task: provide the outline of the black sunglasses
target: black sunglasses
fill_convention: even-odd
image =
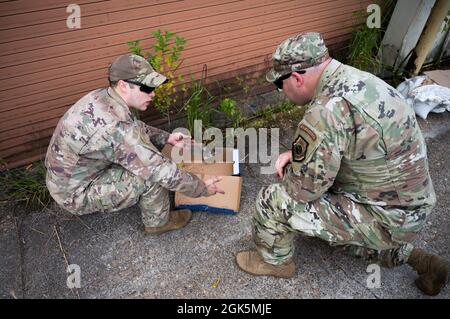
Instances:
[[[293,73],[289,73],[287,74],[282,76],[272,83],[277,87],[279,91],[282,91],[283,89],[283,82],[284,80],[289,78],[292,74]],[[297,73],[302,74],[306,73],[306,71],[304,70],[299,70],[301,71],[296,71]]]
[[[155,90],[157,88],[147,86],[143,84],[136,81],[128,80],[124,80],[125,82],[139,86],[140,90],[141,91],[147,94],[149,94]]]

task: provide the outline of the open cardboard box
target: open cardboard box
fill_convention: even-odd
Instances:
[[[240,201],[242,185],[242,178],[239,174],[239,157],[238,150],[229,148],[222,149],[222,155],[221,159],[216,157],[216,162],[211,158],[205,158],[202,154],[203,147],[194,147],[188,157],[188,160],[177,163],[178,167],[196,175],[204,181],[215,176],[223,176],[222,180],[216,185],[226,193],[224,194],[217,194],[207,197],[192,198],[177,192],[175,194],[175,208],[180,209],[187,208],[194,211],[205,211],[217,213],[232,214],[238,214],[240,207]],[[168,157],[173,159],[171,155],[174,147],[167,144],[163,150],[163,154]],[[183,150],[177,148],[174,154],[183,154]]]

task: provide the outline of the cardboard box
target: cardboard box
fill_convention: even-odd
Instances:
[[[439,85],[449,88],[450,88],[450,70],[435,70],[431,71],[427,71],[423,73],[429,77],[429,78]]]
[[[176,192],[175,197],[175,207],[178,209],[188,208],[194,211],[204,211],[216,213],[233,214],[238,214],[240,207],[240,201],[242,186],[242,178],[239,171],[239,155],[237,151],[229,148],[223,149],[221,158],[216,158],[217,161],[212,162],[213,158],[209,157],[205,158],[202,147],[194,147],[191,151],[186,162],[177,163],[178,167],[194,174],[204,181],[216,176],[220,176],[224,178],[216,185],[226,193],[224,194],[217,194],[207,197],[192,198]],[[171,154],[173,147],[167,145],[163,151],[166,156],[172,158]],[[183,154],[183,151],[175,148],[176,154]]]

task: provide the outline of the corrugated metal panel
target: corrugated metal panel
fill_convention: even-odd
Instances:
[[[145,49],[151,45],[150,32],[159,28],[175,32],[187,40],[186,49],[183,53],[184,60],[179,72],[187,78],[191,75],[198,79],[205,63],[208,67],[208,79],[211,83],[231,81],[236,75],[249,74],[259,74],[267,68],[268,59],[276,45],[289,36],[305,31],[318,31],[323,33],[329,47],[338,46],[349,38],[351,28],[355,21],[352,15],[354,11],[364,9],[371,1],[342,0],[338,1],[320,0],[286,0],[282,1],[254,0],[137,0],[121,1],[81,0],[76,2],[81,8],[81,29],[68,29],[65,22],[69,14],[65,10],[72,1],[56,0],[35,1],[18,0],[0,3],[0,157],[12,166],[22,165],[45,155],[46,146],[57,122],[67,109],[83,95],[98,87],[106,86],[107,65],[117,56],[128,51],[126,41],[141,39]],[[156,111],[150,111],[144,117],[160,125],[165,120]],[[268,90],[268,86],[262,86],[261,91]]]

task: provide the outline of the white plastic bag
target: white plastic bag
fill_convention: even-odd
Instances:
[[[435,84],[427,85],[422,85],[427,78],[426,76],[418,76],[413,78],[408,79],[400,84],[397,89],[405,98],[408,104],[413,107],[416,114],[423,119],[426,119],[429,112],[440,113],[446,111],[450,111],[450,89],[446,87]]]

